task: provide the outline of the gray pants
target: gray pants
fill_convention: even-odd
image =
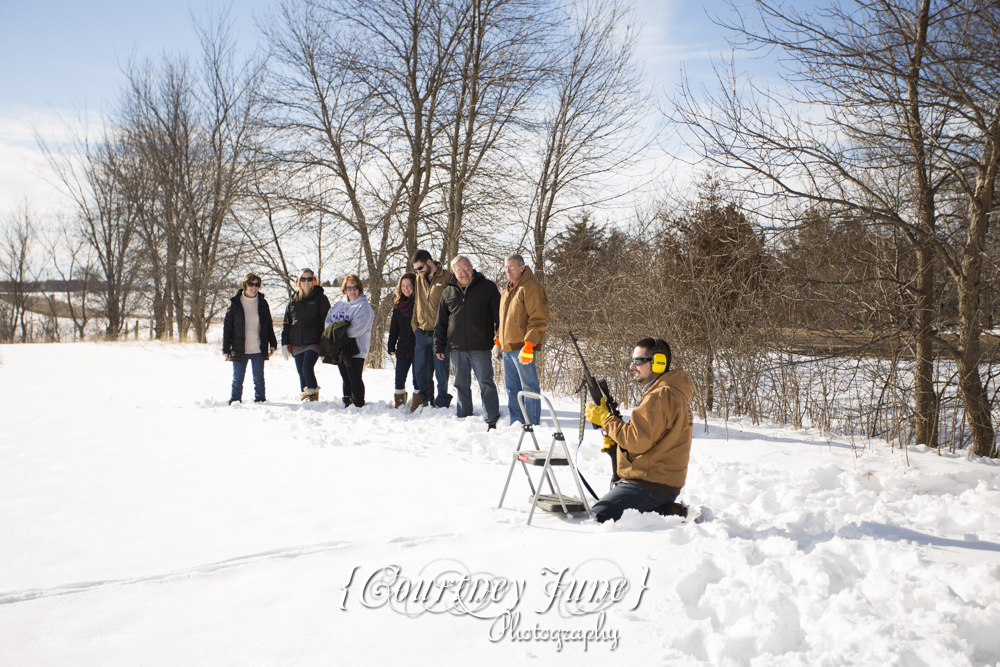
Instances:
[[[457,396],[457,417],[464,417],[471,416],[473,412],[471,389],[471,375],[474,371],[478,381],[486,415],[487,422],[491,424],[496,423],[500,415],[497,389],[493,377],[493,368],[491,350],[459,351],[451,350],[451,361],[454,374],[454,384]]]

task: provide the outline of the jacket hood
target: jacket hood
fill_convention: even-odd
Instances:
[[[535,280],[533,272],[529,266],[525,265],[524,270],[520,278],[514,286],[517,288],[523,287],[526,284],[530,282],[535,282]]]
[[[680,391],[689,402],[693,393],[692,386],[688,377],[682,369],[678,368],[670,371],[663,374],[656,379],[650,389],[660,385],[670,386]]]

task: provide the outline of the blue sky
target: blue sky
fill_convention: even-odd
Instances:
[[[191,12],[201,15],[222,3],[197,4],[112,0],[97,2],[58,0],[0,0],[0,125],[0,216],[25,201],[41,212],[55,204],[51,187],[43,178],[45,169],[31,133],[34,126],[45,136],[56,138],[86,110],[92,124],[102,109],[113,101],[122,80],[120,68],[133,53],[141,57],[157,57],[164,52],[197,54],[197,41],[191,22]],[[637,0],[637,14],[643,25],[642,54],[650,81],[660,91],[676,87],[682,62],[695,81],[710,77],[709,54],[726,50],[724,35],[706,17],[702,4],[680,0]],[[275,2],[264,0],[233,0],[229,5],[242,49],[254,48],[253,15],[265,13]],[[710,12],[727,11],[722,0],[705,0]]]
[[[118,62],[124,63],[133,51],[143,55],[155,55],[165,52],[197,52],[197,42],[191,23],[191,10],[202,13],[209,7],[224,5],[110,0],[98,2],[57,0],[0,0],[0,62],[6,63],[0,71],[0,106],[47,107],[65,108],[86,102],[89,107],[97,107],[104,99],[113,97],[120,81]],[[270,5],[266,0],[238,0],[233,2],[231,12],[245,44],[252,45],[251,14]]]

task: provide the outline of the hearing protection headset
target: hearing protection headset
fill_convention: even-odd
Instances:
[[[651,367],[652,373],[661,374],[665,372],[669,369],[671,359],[671,351],[669,346],[665,340],[658,338],[653,339],[655,347],[653,348],[654,352],[652,358]]]

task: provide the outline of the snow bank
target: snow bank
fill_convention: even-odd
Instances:
[[[719,423],[698,424],[684,502],[711,508],[714,520],[700,524],[630,512],[614,525],[539,513],[526,527],[528,485],[517,469],[503,509],[496,508],[520,430],[506,425],[487,433],[482,413],[459,420],[452,410],[391,410],[392,370],[365,371],[369,406],[342,409],[336,368],[320,367],[321,402],[301,405],[293,364],[277,360],[267,364],[268,405],[227,406],[230,368],[213,345],[81,344],[0,347],[0,527],[0,665],[269,664],[447,664],[472,658],[479,664],[606,664],[610,658],[676,665],[997,665],[1000,657],[1000,478],[997,463],[913,448],[904,453],[881,443],[860,452],[814,431]],[[579,456],[580,468],[597,491],[607,488],[609,470],[596,433],[589,430]],[[555,400],[568,440],[576,440],[576,399]],[[538,438],[547,447],[552,429],[541,428]]]

